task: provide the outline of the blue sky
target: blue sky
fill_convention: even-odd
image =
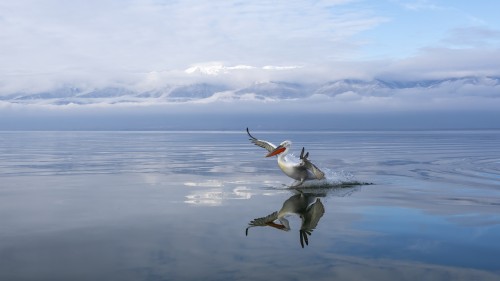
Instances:
[[[360,35],[371,40],[363,49],[365,55],[367,59],[388,58],[398,59],[416,55],[424,48],[475,48],[487,45],[493,48],[499,48],[500,22],[495,11],[500,7],[500,3],[495,1],[395,1],[373,1],[375,13],[387,19],[388,21]]]

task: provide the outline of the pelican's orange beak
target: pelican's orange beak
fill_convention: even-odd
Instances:
[[[286,149],[286,148],[282,146],[278,146],[278,147],[266,155],[265,157],[269,157],[277,155],[285,151]]]

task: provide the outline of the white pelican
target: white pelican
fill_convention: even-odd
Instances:
[[[309,153],[304,154],[304,149],[303,147],[300,156],[300,161],[297,159],[288,155],[292,142],[285,139],[279,146],[276,146],[270,142],[258,139],[252,136],[247,128],[247,132],[250,137],[250,141],[256,145],[266,149],[269,153],[264,157],[269,157],[277,155],[277,161],[280,168],[286,175],[296,180],[296,182],[290,187],[298,187],[305,182],[303,181],[315,179],[320,180],[325,178],[324,173],[307,159],[309,154]]]
[[[292,214],[298,215],[301,219],[301,227],[299,231],[300,235],[300,242],[303,249],[305,244],[308,245],[308,235],[311,235],[313,230],[317,227],[318,222],[325,212],[324,207],[320,199],[310,194],[305,194],[301,192],[300,193],[292,196],[284,202],[282,208],[278,211],[271,214],[265,217],[257,218],[251,221],[246,229],[246,233],[247,237],[249,228],[259,226],[270,226],[277,229],[288,231],[291,229],[288,221],[286,217]],[[275,222],[277,219],[281,224]]]

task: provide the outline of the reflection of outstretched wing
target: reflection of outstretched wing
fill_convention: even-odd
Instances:
[[[259,218],[257,218],[251,221],[245,231],[246,236],[248,236],[248,232],[249,228],[259,226],[270,226],[281,230],[288,231],[289,229],[290,228],[284,225],[278,224],[274,222],[278,217],[278,212],[276,211],[271,214],[267,216]]]
[[[302,248],[304,247],[304,241],[307,246],[308,244],[308,235],[311,235],[313,230],[317,227],[318,222],[325,212],[324,206],[318,197],[315,202],[311,205],[308,208],[304,215],[302,215],[302,225],[300,231],[300,240]]]
[[[325,175],[318,167],[308,160],[309,152],[307,152],[304,156],[304,148],[303,146],[300,156],[301,161],[302,159],[302,165],[312,172],[315,177],[319,180],[324,179]]]
[[[315,202],[309,206],[306,212],[303,216],[303,222],[301,228],[301,229],[305,230],[309,230],[311,231],[315,228],[316,228],[318,223],[320,219],[323,215],[325,211],[324,206],[319,198],[317,198]]]
[[[273,152],[271,151],[275,150],[276,146],[270,142],[262,140],[260,140],[256,138],[251,135],[248,128],[247,129],[246,128],[248,134],[250,138],[249,140],[256,145],[266,149],[269,152]]]
[[[278,212],[276,211],[271,214],[267,216],[259,218],[257,218],[253,220],[249,223],[249,226],[265,226],[269,223],[275,221],[277,218],[278,220]]]

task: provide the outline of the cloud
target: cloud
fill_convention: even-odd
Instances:
[[[435,10],[441,9],[443,8],[430,1],[426,0],[412,0],[410,1],[404,0],[402,1],[397,1],[398,5],[399,4],[404,8],[410,10],[416,11]]]
[[[494,29],[489,28],[481,26],[476,26],[472,27],[466,27],[456,28],[449,31],[447,37],[443,38],[443,43],[448,44],[459,47],[473,47],[482,48],[500,43],[500,30]]]
[[[500,48],[463,48],[461,49],[436,47],[434,48],[423,48],[417,55],[400,60],[386,61],[386,65],[376,75],[377,77],[395,80],[406,80],[435,79],[440,79],[452,77],[459,77],[480,75],[491,76],[499,76],[500,72],[497,66],[500,62]]]
[[[89,1],[77,0],[73,1],[53,0],[43,1],[22,0],[0,2],[0,73],[3,78],[0,84],[1,92],[45,90],[66,83],[96,85],[141,79],[144,73],[171,73],[173,79],[179,76],[177,72],[196,64],[213,61],[232,67],[245,66],[273,66],[282,67],[320,64],[340,58],[344,59],[354,55],[363,42],[355,36],[382,23],[385,19],[362,7],[351,7],[348,0],[318,1],[288,1],[284,2],[268,1],[209,1],[117,0]]]
[[[178,69],[195,62],[219,60],[233,64],[238,63],[280,64],[294,62],[321,60],[335,50],[339,51],[352,40],[351,36],[377,25],[382,20],[374,16],[369,16],[361,11],[357,13],[340,9],[347,1],[319,1],[312,3],[305,1],[272,2],[262,1],[243,2],[213,1],[101,1],[35,1],[21,0],[14,3],[2,2],[1,22],[2,36],[1,54],[11,54],[2,65],[2,71],[31,71],[40,72],[99,68],[129,71],[147,71],[165,69]],[[343,52],[351,51],[345,48]]]

